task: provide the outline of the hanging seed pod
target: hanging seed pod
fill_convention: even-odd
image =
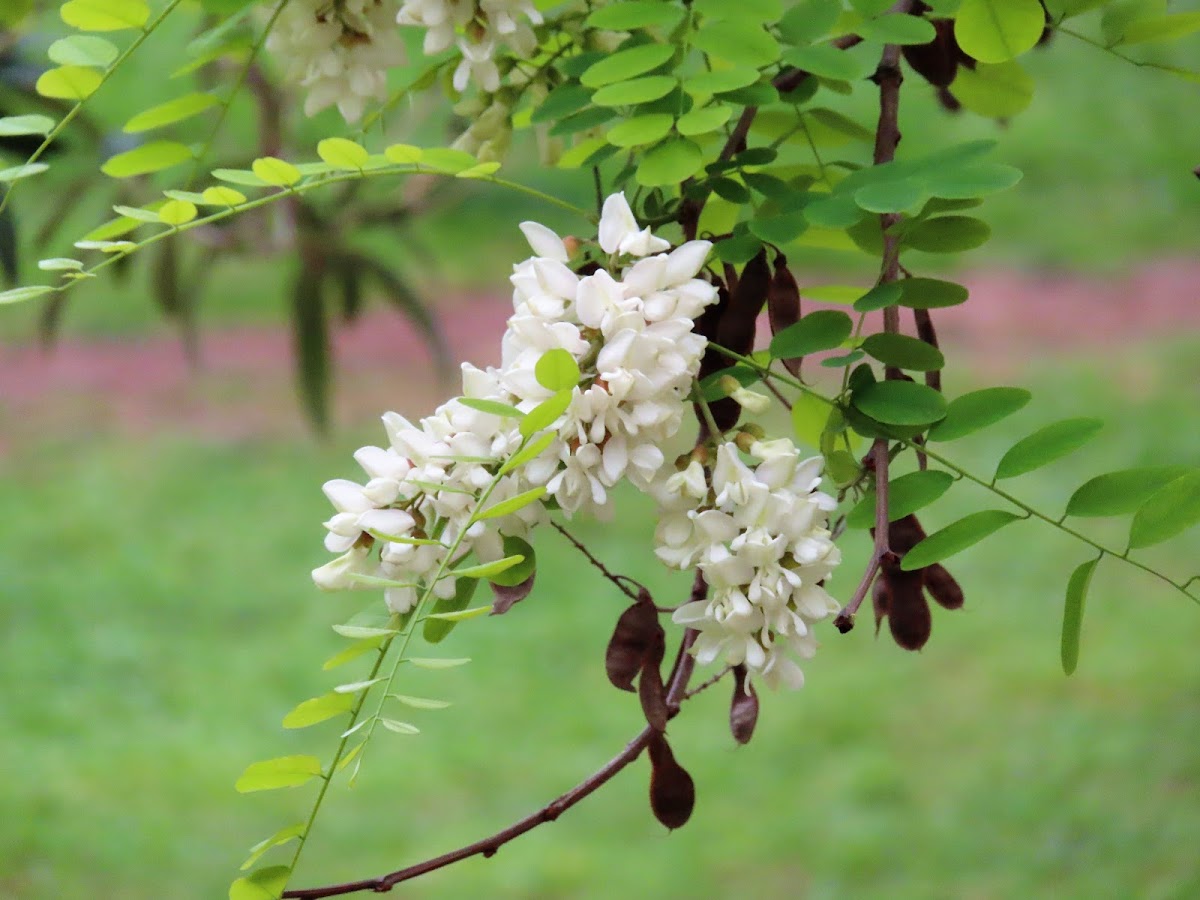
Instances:
[[[755,729],[759,712],[759,701],[744,665],[734,666],[734,687],[730,710],[730,726],[732,735],[737,743],[743,745],[749,743]]]
[[[690,775],[675,759],[665,736],[660,732],[653,732],[648,745],[648,752],[652,768],[649,793],[651,809],[660,823],[672,830],[682,827],[691,816],[695,803],[695,792],[694,783]]]
[[[631,692],[635,690],[633,684],[634,679],[642,670],[648,656],[665,640],[663,631],[653,604],[646,593],[646,601],[641,599],[626,609],[619,618],[606,650],[605,663],[607,675],[611,683],[619,689]]]
[[[907,45],[902,48],[903,55],[910,67],[932,85],[939,88],[947,88],[954,80],[963,55],[954,36],[954,22],[948,19],[930,19],[930,23],[935,27],[936,36],[931,42],[921,45]]]
[[[753,351],[757,319],[766,303],[771,276],[765,248],[746,264],[730,296],[730,300],[718,323],[716,339],[718,344],[741,355],[748,355]],[[725,365],[733,365],[735,361],[727,359]]]
[[[772,335],[776,334],[799,321],[801,314],[801,298],[797,282],[787,265],[786,257],[782,254],[778,254],[775,261],[774,273],[768,288],[767,303],[769,321]],[[802,361],[802,356],[780,360],[792,375],[800,377]]]
[[[698,378],[702,379],[729,366],[726,358],[716,350],[712,343],[717,341],[718,326],[731,302],[731,293],[722,280],[713,275],[713,283],[718,287],[718,302],[708,307],[696,321],[695,330],[710,342],[701,362]],[[731,398],[726,397],[708,403],[718,429],[725,431],[736,425],[741,411],[740,405]],[[707,423],[700,406],[696,403],[694,412],[701,427],[697,443],[702,443],[708,435]]]
[[[964,603],[964,595],[961,587],[949,572],[940,564],[933,564],[922,570],[925,588],[932,598],[945,609],[961,609]]]
[[[662,732],[666,729],[668,714],[666,699],[666,691],[661,672],[661,666],[665,653],[665,633],[655,618],[656,627],[650,635],[650,641],[643,658],[638,685],[638,693],[644,716],[648,724],[657,731]]]

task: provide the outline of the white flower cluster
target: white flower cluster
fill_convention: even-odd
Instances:
[[[385,100],[387,70],[403,62],[403,43],[395,23],[398,12],[398,0],[291,0],[284,9],[267,40],[267,47],[283,65],[285,78],[308,89],[304,110],[310,116],[335,103],[345,119],[352,122],[360,118],[368,100]]]
[[[396,20],[401,24],[426,27],[424,50],[427,55],[436,54],[457,43],[462,59],[453,76],[453,85],[460,93],[473,80],[486,92],[495,92],[500,87],[500,74],[494,59],[498,48],[502,42],[519,56],[526,57],[533,53],[537,42],[530,24],[541,24],[544,19],[530,0],[405,0]]]
[[[840,608],[821,585],[841,559],[827,526],[828,513],[837,503],[819,490],[822,460],[818,457],[802,461],[790,440],[754,441],[748,454],[758,462],[752,467],[743,462],[735,443],[720,444],[710,483],[698,461],[655,485],[662,512],[656,535],[656,553],[667,565],[682,569],[698,567],[710,587],[709,599],[682,605],[672,616],[675,622],[700,631],[693,648],[698,662],[705,664],[720,658],[730,665],[743,664],[773,687],[783,684],[797,689],[803,684],[803,672],[791,657],[811,658],[817,645],[809,627]]]
[[[715,287],[697,278],[711,244],[693,241],[667,254],[668,243],[639,228],[622,193],[607,199],[600,224],[599,246],[617,266],[623,258],[642,257],[615,276],[603,268],[581,278],[569,267],[567,243],[544,226],[528,222],[521,226],[537,255],[514,267],[514,312],[503,340],[502,367],[483,371],[464,363],[463,398],[450,401],[415,426],[393,412],[383,417],[391,446],[361,448],[355,456],[369,478],[365,484],[335,479],[323,487],[337,512],[327,523],[326,548],[342,556],[313,572],[317,585],[332,590],[390,582],[385,599],[394,612],[406,612],[429,584],[437,597],[452,597],[458,585],[443,574],[471,551],[484,563],[503,557],[503,536],[521,536],[547,514],[543,503],[533,503],[505,516],[473,522],[483,492],[495,481],[487,500],[489,506],[539,486],[569,515],[583,508],[599,510],[610,502],[606,491],[626,476],[645,487],[658,473],[665,459],[658,445],[679,428],[686,394],[698,370],[706,341],[692,330],[694,316],[715,299]],[[551,350],[567,350],[582,372],[561,414],[547,425],[553,438],[539,456],[497,479],[497,471],[523,444],[516,418],[482,410],[470,400],[504,404],[526,414],[557,394],[539,382],[535,366]],[[446,560],[446,548],[457,545],[456,559]]]

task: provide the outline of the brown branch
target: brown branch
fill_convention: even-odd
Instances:
[[[504,845],[543,824],[553,821],[608,782],[641,755],[653,736],[655,730],[648,725],[619,753],[594,774],[532,814],[492,835],[453,851],[379,877],[314,888],[288,890],[283,892],[282,898],[322,898],[345,895],[362,891],[387,893],[396,885],[477,855],[490,858]],[[684,633],[672,670],[666,700],[669,717],[674,717],[687,696],[687,684],[694,670],[695,660],[689,651],[697,636],[696,630],[688,629]],[[707,584],[698,570],[690,593],[692,601],[701,600],[707,595]]]
[[[888,496],[888,475],[889,463],[887,439],[877,438],[867,456],[872,463],[875,471],[876,492],[874,543],[871,556],[863,575],[852,597],[835,618],[834,625],[843,635],[853,629],[855,616],[874,580],[882,563],[895,555],[889,547]]]
[[[638,598],[637,594],[624,583],[628,581],[637,584],[634,580],[622,575],[614,574],[579,541],[558,522],[551,522],[552,526],[558,531],[580,552],[585,556],[588,560],[605,578],[611,582],[628,597],[636,602]]]

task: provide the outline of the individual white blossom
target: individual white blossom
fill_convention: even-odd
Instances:
[[[387,99],[387,70],[403,62],[403,45],[395,20],[398,10],[398,0],[291,0],[280,15],[267,40],[267,46],[283,67],[285,79],[309,89],[304,108],[307,115],[312,115],[331,105],[336,105],[345,119],[352,122],[360,118],[368,101]]]
[[[543,18],[530,0],[405,0],[396,17],[398,24],[424,27],[426,31],[423,46],[426,55],[436,54],[456,44],[462,58],[452,78],[455,90],[463,92],[471,81],[487,92],[495,92],[500,87],[500,72],[495,60],[501,44],[518,56],[528,58],[535,50],[538,43],[530,25],[542,24]]]
[[[795,446],[787,440],[753,442],[749,453],[755,464],[744,463],[735,443],[720,444],[709,481],[698,462],[657,482],[654,489],[661,508],[656,553],[668,566],[684,569],[697,566],[710,587],[708,599],[684,604],[672,615],[675,622],[700,631],[693,649],[699,664],[720,660],[730,665],[742,665],[773,687],[783,684],[798,689],[804,677],[794,658],[810,659],[817,646],[811,627],[840,608],[822,586],[841,559],[827,526],[828,513],[837,505],[831,497],[819,491],[821,459],[800,460]]]

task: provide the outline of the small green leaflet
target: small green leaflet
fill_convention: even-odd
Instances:
[[[253,763],[246,769],[235,784],[236,790],[243,793],[299,786],[322,774],[321,764],[316,757],[308,755],[294,755],[281,757]]]
[[[89,67],[69,65],[57,67],[44,72],[38,79],[35,86],[37,93],[47,98],[79,101],[86,99],[103,83],[103,76],[97,71]]]
[[[288,866],[272,866],[254,872],[247,876],[238,879],[231,885],[228,895],[229,900],[277,900],[285,889],[291,872]]]
[[[406,661],[419,668],[431,670],[445,669],[462,666],[470,662],[470,658],[426,658],[412,657]]]
[[[417,697],[393,693],[388,695],[388,697],[402,704],[415,709],[435,710],[447,708],[452,705],[449,701]]]
[[[1034,470],[1055,461],[1079,448],[1092,439],[1103,428],[1103,421],[1093,418],[1082,417],[1063,420],[1044,427],[1013,445],[1004,455],[998,464],[995,476],[997,480],[1014,477]]]
[[[291,710],[283,719],[283,727],[291,729],[304,728],[324,721],[350,711],[353,705],[354,699],[350,694],[329,693],[304,701]]]
[[[287,187],[295,184],[302,178],[301,174],[297,168],[286,161],[271,157],[264,157],[255,160],[252,165],[251,172],[269,186]]]
[[[455,623],[483,616],[491,612],[492,607],[489,605],[459,611],[431,613],[425,618],[429,619],[438,620]]]
[[[508,515],[540,499],[546,492],[545,486],[539,486],[497,503],[479,512],[472,517],[473,521],[480,521]]]
[[[623,49],[603,57],[587,69],[580,77],[580,82],[587,88],[598,88],[645,74],[667,62],[675,54],[675,48],[668,44],[651,43]]]
[[[281,829],[273,835],[250,848],[250,855],[240,868],[244,871],[254,865],[263,854],[273,847],[285,844],[300,837],[304,832],[304,822],[299,822]]]
[[[343,684],[338,686],[333,689],[335,693],[343,695],[352,695],[369,689],[373,686],[387,679],[384,676],[375,678]]]
[[[389,637],[398,633],[393,629],[345,624],[331,626],[333,630],[341,636],[354,639],[372,639]]]
[[[106,161],[101,167],[102,173],[115,178],[125,178],[157,172],[191,160],[193,158],[191,150],[183,144],[172,141],[153,141],[126,152],[117,154]]]
[[[55,121],[47,116],[32,114],[28,115],[9,116],[0,118],[0,137],[9,136],[34,135],[47,135],[54,127]]]
[[[344,138],[333,137],[324,139],[318,143],[317,151],[320,158],[327,163],[337,169],[352,171],[360,171],[368,164],[369,154],[367,150],[355,142]]]
[[[518,555],[511,555],[495,561],[469,566],[446,573],[443,577],[448,578],[459,578],[480,579],[489,577],[517,565],[523,561],[525,557]]]
[[[128,29],[140,29],[145,25],[150,15],[149,6],[141,0],[71,0],[62,5],[59,12],[62,19],[66,24],[83,31],[112,31]]]
[[[1008,387],[995,387],[972,392],[963,395],[950,402],[944,419],[931,429],[928,436],[932,441],[949,441],[966,436],[1008,417],[1023,408],[1033,396],[1024,389]]]
[[[378,649],[384,640],[384,636],[365,638],[348,647],[326,660],[322,667],[326,671],[331,670],[349,662],[368,652]],[[343,627],[354,627],[352,626],[339,626]]]
[[[136,133],[163,127],[192,117],[217,105],[219,101],[211,94],[197,92],[185,95],[151,108],[134,116],[125,123],[123,130],[127,133]]]
[[[929,425],[944,417],[947,407],[945,399],[941,393],[923,384],[900,380],[891,380],[867,384],[852,393],[852,404],[856,409],[878,422],[888,425],[916,426]]]
[[[811,353],[837,348],[848,338],[853,330],[853,321],[846,313],[836,310],[819,310],[802,317],[799,321],[777,333],[769,344],[770,357],[777,359],[788,359],[802,357]]]
[[[877,333],[868,336],[861,345],[863,351],[886,365],[912,371],[937,371],[944,367],[945,362],[944,357],[939,349],[921,339],[894,333]]]
[[[1131,526],[1129,542],[1130,549],[1141,548],[1165,541],[1200,521],[1200,471],[1196,471],[1172,481],[1150,496],[1135,513]]]
[[[418,727],[405,722],[383,717],[378,720],[384,728],[395,733],[407,735],[415,735],[421,731]]]
[[[896,521],[929,505],[941,497],[953,485],[954,477],[947,472],[929,469],[906,474],[888,482],[888,521]],[[868,528],[874,525],[876,492],[873,488],[865,494],[863,498],[847,515],[846,526],[853,528]]]
[[[44,163],[28,163],[0,170],[0,184],[13,182],[37,175],[48,170],[49,166]]]
[[[1031,49],[1040,39],[1045,23],[1044,12],[1038,0],[963,0],[955,20],[954,35],[965,54],[983,63],[1001,63],[1012,59]]]
[[[423,628],[424,639],[431,644],[436,644],[445,638],[452,630],[457,620],[449,617],[466,609],[475,593],[479,583],[478,579],[465,578],[458,580],[453,596],[438,599],[433,608],[433,613],[425,617]]]
[[[512,405],[493,400],[465,397],[461,397],[456,400],[459,404],[478,411],[494,415],[519,419],[524,418],[525,414]]]
[[[1135,512],[1150,496],[1174,480],[1194,470],[1185,466],[1154,466],[1123,470],[1104,474],[1091,479],[1074,492],[1067,504],[1065,515],[1083,517],[1116,516]]]
[[[1070,577],[1067,588],[1064,608],[1060,650],[1062,667],[1065,674],[1069,677],[1076,669],[1079,656],[1081,629],[1087,593],[1093,575],[1099,561],[1099,557],[1084,563],[1077,567]]]
[[[552,391],[570,390],[577,385],[581,376],[579,366],[570,352],[560,347],[546,351],[538,360],[535,366],[535,377],[539,384]]]
[[[539,431],[552,425],[566,410],[570,406],[574,392],[570,390],[561,390],[529,411],[519,425],[519,431],[522,436],[527,438]]]
[[[1021,517],[1011,512],[999,510],[984,510],[969,515],[926,537],[904,556],[901,562],[901,570],[912,571],[941,561],[976,544],[996,531]]]
[[[526,446],[511,457],[499,470],[499,474],[506,474],[538,456],[554,442],[557,436],[548,431],[526,445]]]

